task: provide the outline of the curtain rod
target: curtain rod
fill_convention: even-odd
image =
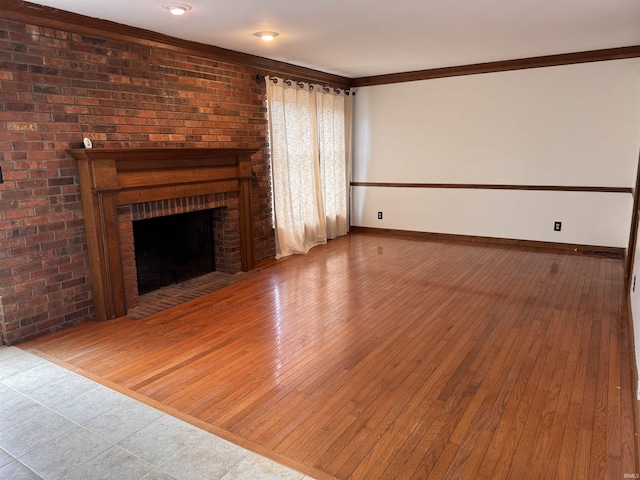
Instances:
[[[351,92],[349,88],[342,89],[335,87],[331,87],[324,85],[320,85],[325,92],[330,92],[332,88],[335,93],[339,93],[343,92],[347,95],[354,95],[355,97],[355,92]],[[295,82],[298,87],[303,88],[305,84],[303,82],[289,79],[284,79],[283,81],[286,85],[291,86]],[[266,80],[266,76],[261,74],[256,74],[256,82],[262,82]],[[269,79],[275,83],[279,82],[279,78],[275,77],[269,77]],[[310,82],[308,82],[309,87],[310,91],[314,89],[314,85]]]

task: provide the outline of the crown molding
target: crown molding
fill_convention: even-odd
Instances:
[[[526,69],[566,65],[640,57],[640,45],[623,47],[543,56],[457,66],[383,75],[355,78],[351,79],[351,86],[355,87],[379,85],[441,78]]]

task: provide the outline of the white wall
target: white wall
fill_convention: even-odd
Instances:
[[[352,187],[352,225],[414,231],[541,241],[600,246],[626,247],[628,242],[630,218],[633,200],[631,194],[570,192],[479,190],[394,188],[371,187]],[[562,230],[558,233],[553,231],[554,221],[562,221]],[[377,214],[383,211],[383,220],[377,220]]]
[[[633,187],[640,143],[640,59],[623,60],[495,73],[359,88],[355,97],[353,181],[393,183],[460,183],[579,186]],[[352,192],[352,225],[358,226],[618,247],[627,246],[632,206],[632,194],[498,190],[420,189],[369,187],[353,187]],[[562,232],[553,232],[553,221],[562,221]],[[383,211],[383,220],[377,220],[378,211]]]

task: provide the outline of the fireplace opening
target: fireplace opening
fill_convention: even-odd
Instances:
[[[212,210],[202,210],[191,212],[133,221],[133,231],[138,290],[140,295],[180,282],[215,271],[214,239]]]

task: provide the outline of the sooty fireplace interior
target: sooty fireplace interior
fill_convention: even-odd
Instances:
[[[133,229],[138,288],[139,294],[147,293],[169,285],[215,271],[214,242],[212,210],[197,211],[141,220],[133,222]]]

